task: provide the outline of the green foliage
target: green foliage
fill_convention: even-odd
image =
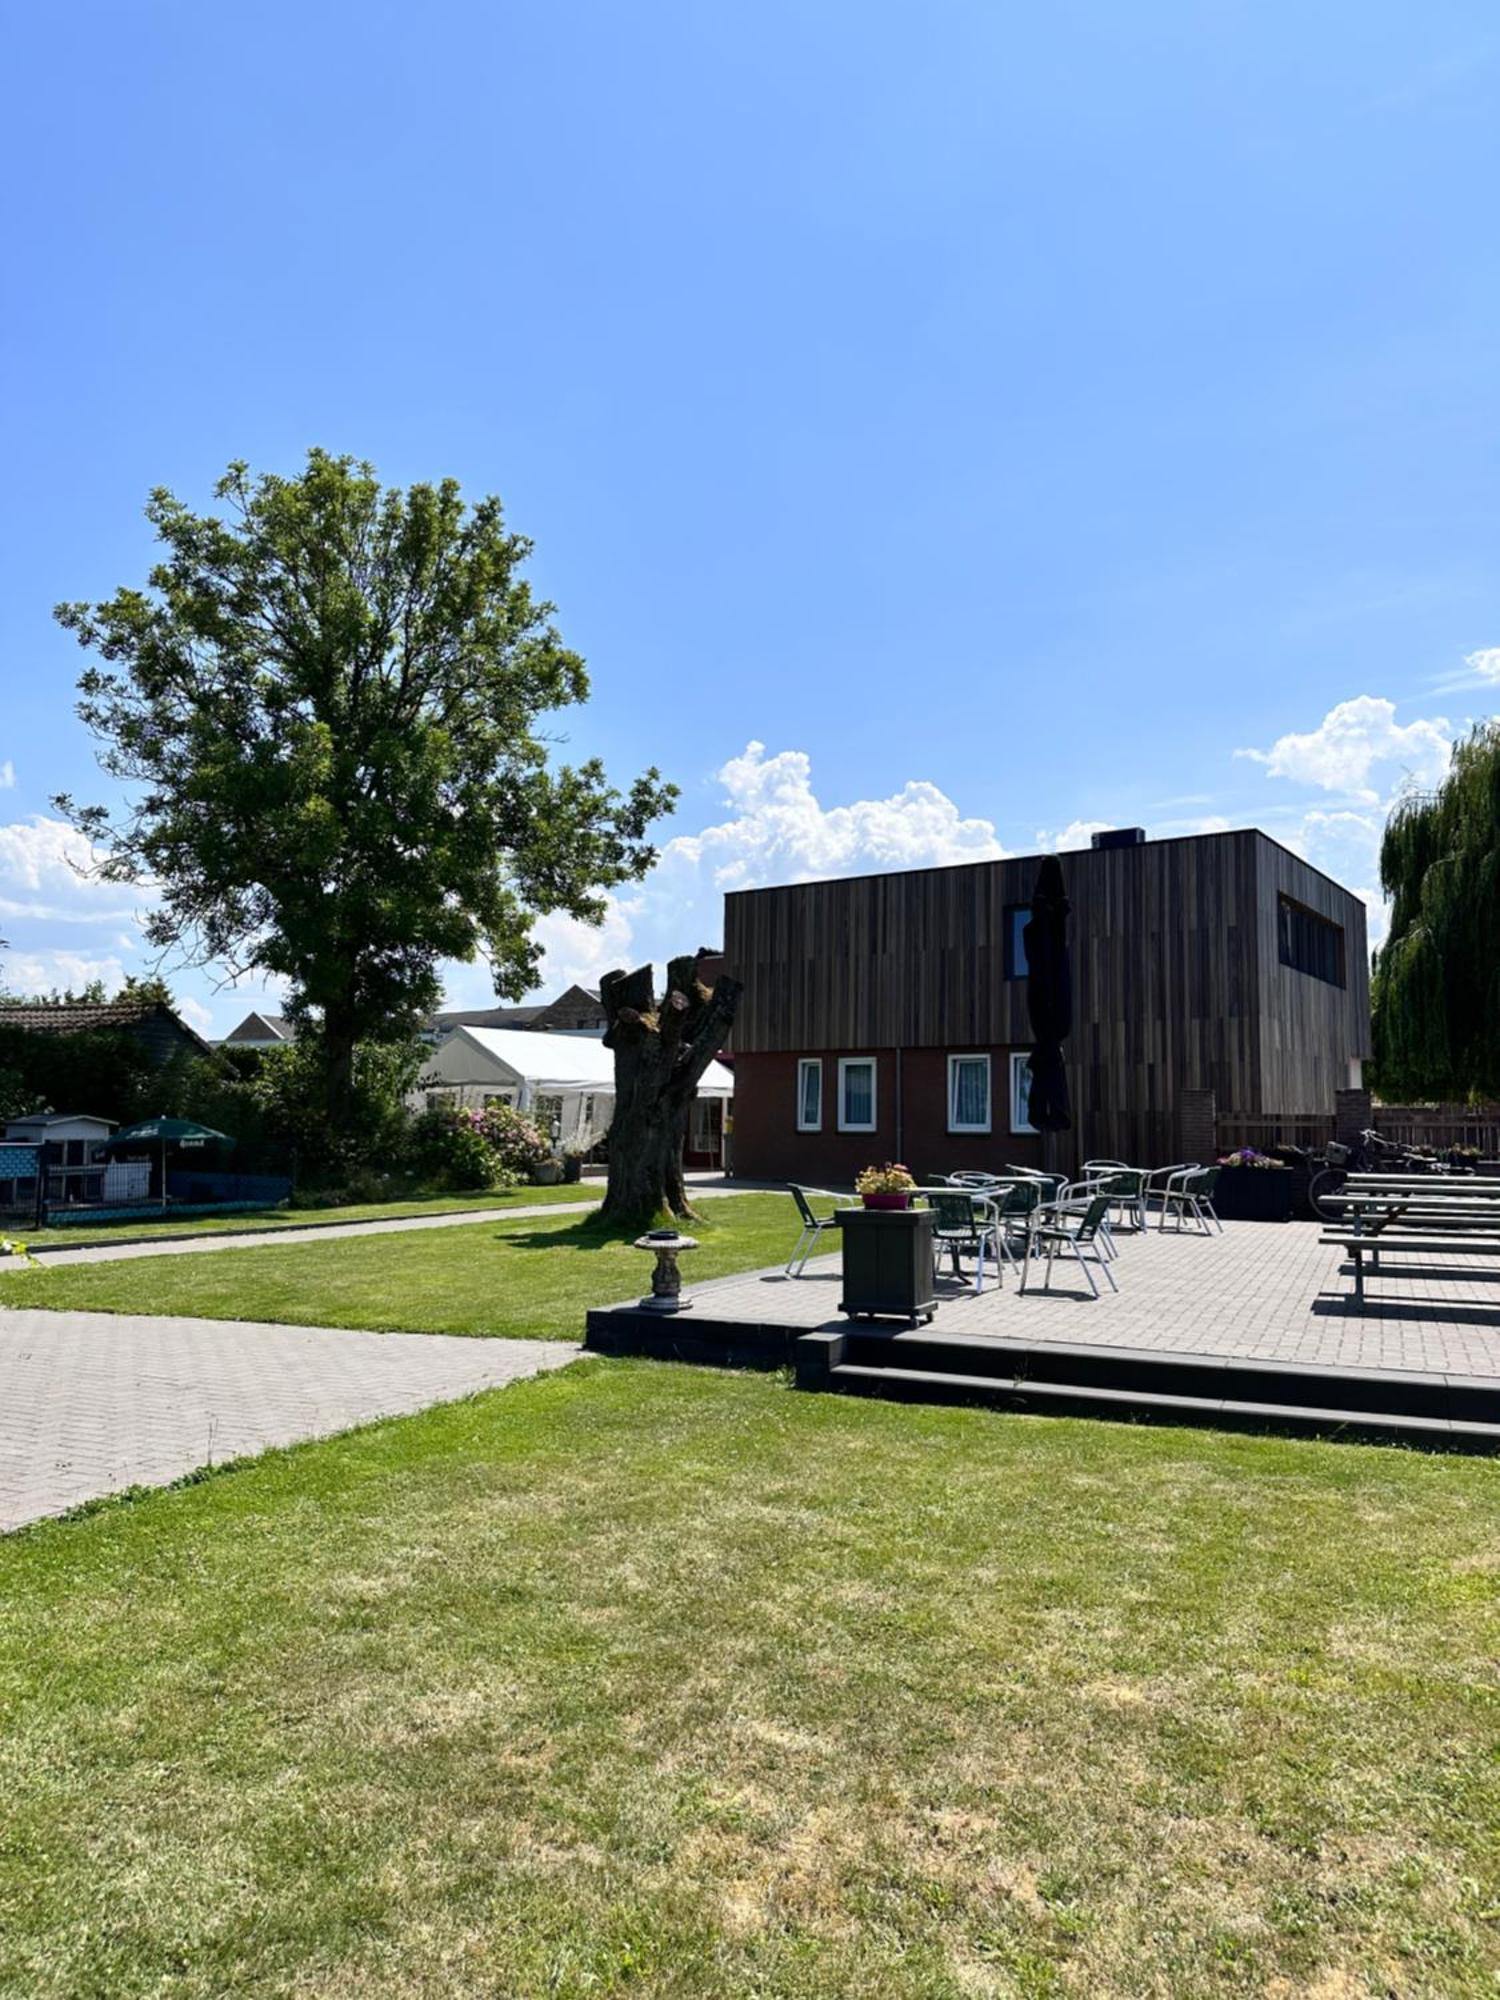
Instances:
[[[535,981],[534,916],[557,911],[597,921],[609,886],[640,876],[655,858],[644,832],[676,795],[652,769],[621,795],[596,761],[553,769],[538,718],[586,698],[588,678],[521,574],[532,545],[506,528],[497,498],[466,508],[455,481],[382,491],[371,466],[313,450],[300,477],[252,476],[236,463],[215,490],[229,518],[195,515],[164,488],[153,493],[146,513],[165,551],[143,590],[124,588],[106,603],[60,605],[57,618],[101,659],[81,676],[79,714],[101,742],[104,770],[136,791],[124,817],[62,798],[56,804],[107,851],[108,879],[158,882],[161,899],[146,928],[153,944],[288,981],[288,1005],[343,1117],[355,1043],[404,1042],[439,998],[438,961],[487,957],[499,996],[517,997]]]
[[[485,1188],[500,1185],[501,1167],[473,1121],[450,1107],[437,1107],[424,1112],[413,1124],[408,1155],[417,1171],[432,1184],[459,1189]]]
[[[433,1107],[415,1120],[410,1129],[406,1154],[414,1170],[432,1183],[458,1189],[514,1187],[550,1154],[547,1144],[537,1126],[509,1106],[497,1104],[480,1111],[459,1110],[450,1106]]]
[[[1372,989],[1374,1056],[1372,1080],[1385,1096],[1458,1100],[1500,1096],[1500,719],[1492,719],[1455,747],[1452,772],[1435,794],[1409,796],[1397,805],[1386,828],[1381,857],[1382,884],[1393,905],[1390,935],[1375,961]]]
[[[127,1030],[101,1029],[66,1035],[38,1032],[0,1022],[0,1114],[9,1117],[36,1110],[91,1114],[126,1123],[163,1111],[176,1116],[174,1109],[158,1102],[157,1070],[149,1054]]]

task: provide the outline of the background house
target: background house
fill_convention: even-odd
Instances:
[[[113,1170],[106,1161],[102,1147],[116,1128],[114,1120],[89,1114],[63,1114],[39,1112],[8,1120],[2,1146],[33,1149],[34,1166],[28,1185],[16,1186],[27,1178],[20,1170],[3,1176],[13,1183],[8,1189],[0,1189],[0,1206],[8,1192],[11,1206],[35,1207],[35,1172],[45,1172],[47,1201],[60,1204],[95,1202],[105,1199],[107,1181]]]
[[[233,1048],[254,1048],[261,1049],[282,1046],[295,1040],[295,1027],[286,1017],[252,1010],[222,1041],[221,1046]]]
[[[459,1026],[600,1036],[607,1025],[598,992],[574,984],[550,1002],[453,1012],[440,1012],[429,1016],[423,1027],[424,1037],[439,1041]]]
[[[735,1173],[750,1177],[847,1183],[865,1162],[900,1158],[918,1173],[1041,1161],[1041,1142],[1026,1123],[1028,1025],[1023,932],[1040,857],[736,892],[726,898],[725,960],[746,986],[735,1028]],[[1330,1112],[1336,1090],[1356,1083],[1369,1048],[1368,967],[1364,903],[1261,832],[1246,830],[1147,843],[1143,837],[1061,857],[1069,898],[1075,1029],[1065,1048],[1075,1119],[1059,1150],[1064,1163],[1105,1155],[1147,1165],[1205,1153],[1201,1130],[1184,1138],[1185,1119],[1202,1116],[1205,1092],[1222,1114]]]
[[[164,1002],[116,1001],[95,1003],[0,1003],[0,1029],[18,1030],[28,1034],[67,1037],[102,1031],[121,1034],[136,1042],[157,1067],[182,1054],[213,1058],[213,1049]]]

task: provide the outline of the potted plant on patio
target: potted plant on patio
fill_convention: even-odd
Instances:
[[[868,1166],[856,1177],[855,1187],[866,1209],[908,1209],[911,1205],[912,1193],[918,1183],[903,1164],[887,1162],[882,1167]]]
[[[1218,1159],[1220,1173],[1214,1195],[1215,1210],[1223,1219],[1288,1221],[1291,1215],[1294,1174],[1291,1166],[1252,1147],[1242,1147]]]

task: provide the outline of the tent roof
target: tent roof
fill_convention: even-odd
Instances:
[[[530,1032],[523,1030],[459,1026],[450,1039],[465,1038],[535,1090],[556,1094],[573,1090],[614,1091],[614,1054],[593,1037]],[[699,1085],[700,1097],[726,1097],[733,1094],[733,1076],[723,1064],[711,1061]]]

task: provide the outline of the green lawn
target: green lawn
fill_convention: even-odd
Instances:
[[[580,1338],[587,1308],[642,1294],[649,1282],[651,1259],[592,1217],[560,1216],[356,1238],[313,1239],[234,1250],[0,1273],[0,1304],[206,1316],[389,1330]],[[777,1262],[788,1255],[798,1229],[791,1202],[783,1193],[716,1198],[703,1203],[703,1220],[691,1226],[702,1247],[682,1259],[688,1282]]]
[[[105,1243],[130,1242],[155,1236],[174,1237],[202,1234],[234,1234],[276,1229],[305,1229],[310,1225],[382,1220],[472,1210],[601,1200],[604,1187],[602,1181],[585,1181],[573,1184],[465,1194],[440,1193],[378,1203],[342,1205],[324,1209],[305,1207],[176,1220],[159,1216],[90,1227],[83,1225],[36,1230],[12,1227],[5,1233],[20,1237],[31,1249],[47,1249]]]
[[[1493,1995],[1497,1976],[1500,1489],[1491,1463],[1391,1450],[908,1407],[799,1395],[775,1379],[644,1363],[585,1363],[560,1375],[306,1448],[9,1538],[0,1554],[0,1991],[46,2000],[286,1996],[653,1996],[655,2000],[968,2000],[977,1995]]]

